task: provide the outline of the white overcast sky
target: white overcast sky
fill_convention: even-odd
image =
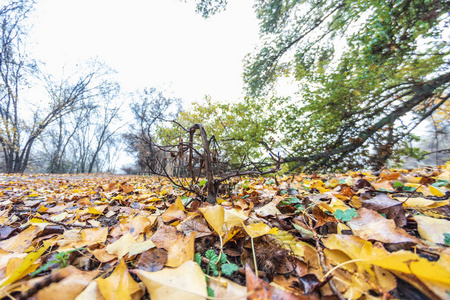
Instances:
[[[211,95],[214,100],[225,101],[234,101],[242,96],[242,83],[243,59],[247,53],[251,52],[258,41],[258,23],[252,7],[253,0],[242,0],[230,1],[226,11],[205,20],[195,12],[194,4],[176,0],[40,0],[36,3],[34,16],[30,21],[34,24],[29,36],[29,49],[33,57],[46,64],[46,71],[57,74],[63,71],[70,74],[69,66],[96,58],[117,71],[117,76],[123,88],[130,91],[146,87],[157,87],[172,91],[175,96],[180,97],[187,103],[201,99],[206,95]]]

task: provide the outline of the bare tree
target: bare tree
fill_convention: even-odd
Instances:
[[[122,126],[115,126],[115,128],[111,128],[114,122],[118,123],[119,119],[119,112],[122,106],[109,107],[110,102],[108,101],[104,107],[101,116],[101,121],[96,124],[95,129],[94,138],[95,142],[92,144],[90,161],[88,169],[88,173],[92,173],[94,169],[94,165],[99,162],[98,161],[100,151],[105,148],[105,145],[114,146],[114,136]]]
[[[118,97],[120,88],[116,83],[104,80],[98,88],[98,92],[89,98],[79,104],[79,108],[65,115],[61,115],[42,139],[42,144],[48,158],[48,171],[52,173],[69,173],[76,172],[81,173],[97,171],[101,171],[102,167],[114,152],[112,148],[116,148],[117,144],[114,137],[122,126],[119,115],[121,104],[116,104]],[[53,88],[55,97],[60,97],[61,86]],[[110,160],[108,168],[113,167]]]
[[[156,126],[165,120],[174,119],[181,109],[181,98],[166,97],[164,93],[154,88],[147,88],[137,94],[138,99],[135,99],[130,106],[135,122],[131,124],[128,131],[124,136],[127,143],[127,151],[136,155],[139,166],[144,170],[149,163],[153,168],[157,168],[157,156],[164,154],[154,147],[154,138]]]
[[[73,156],[70,150],[71,143],[73,142],[76,135],[82,127],[89,123],[89,120],[93,113],[96,107],[93,103],[87,102],[79,109],[64,116],[60,116],[52,125],[47,132],[41,139],[45,160],[43,161],[48,161],[46,169],[46,172],[53,173],[70,173],[73,169]]]

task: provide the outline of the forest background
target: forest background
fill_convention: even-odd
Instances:
[[[264,161],[271,155],[283,157],[284,170],[313,172],[369,168],[379,169],[387,164],[401,164],[405,157],[424,159],[428,155],[434,164],[443,163],[448,157],[449,101],[449,1],[336,1],[255,1],[253,5],[259,25],[259,40],[254,50],[244,58],[243,79],[245,98],[218,101],[208,96],[188,106],[173,93],[153,87],[151,82],[133,92],[121,90],[116,72],[97,57],[78,65],[73,73],[57,76],[46,72],[45,63],[33,58],[27,34],[31,28],[36,4],[32,1],[2,1],[0,13],[2,23],[0,64],[1,86],[0,116],[1,170],[8,173],[27,172],[66,173],[118,172],[117,162],[126,150],[136,158],[136,164],[122,169],[127,172],[148,172],[148,157],[162,156],[152,145],[177,145],[188,127],[201,123],[210,137],[214,136],[219,146],[216,155],[223,161],[232,166]],[[184,5],[195,5],[200,18],[216,18],[227,6],[227,0],[185,2]],[[428,145],[418,144],[419,138],[413,131],[422,123],[432,134],[422,137]]]

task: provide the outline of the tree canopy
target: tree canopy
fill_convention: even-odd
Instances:
[[[449,55],[448,37],[445,30],[449,24],[450,1],[285,1],[255,1],[255,10],[260,23],[261,44],[258,51],[247,56],[244,72],[244,80],[248,97],[246,103],[270,107],[266,122],[270,121],[276,128],[279,145],[287,146],[290,150],[285,153],[285,162],[292,163],[291,168],[302,167],[309,170],[336,168],[354,168],[371,165],[374,169],[381,167],[404,142],[411,138],[411,131],[421,122],[430,116],[448,100],[450,75],[448,71]],[[279,98],[273,91],[280,79],[286,77],[298,87],[295,97]]]

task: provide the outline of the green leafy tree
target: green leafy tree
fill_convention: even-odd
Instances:
[[[399,145],[409,139],[411,131],[420,123],[429,117],[448,100],[450,80],[449,63],[449,48],[444,29],[448,27],[450,2],[437,0],[367,1],[343,0],[317,1],[305,1],[255,0],[255,10],[259,20],[262,44],[257,52],[248,56],[244,76],[247,92],[253,99],[248,102],[259,103],[264,96],[273,107],[271,118],[277,120],[279,142],[289,147],[290,153],[286,154],[285,161],[290,163],[292,168],[302,167],[307,170],[368,167],[379,168],[399,149]],[[299,86],[297,98],[269,98],[279,79],[287,76]]]
[[[266,109],[263,102],[255,103],[248,102],[223,104],[218,102],[214,102],[210,97],[206,97],[204,103],[193,103],[190,109],[182,112],[178,116],[176,122],[169,126],[165,124],[157,128],[157,142],[162,145],[176,145],[185,134],[184,128],[188,128],[197,123],[202,124],[209,136],[213,135],[219,146],[215,155],[220,155],[220,159],[236,166],[241,165],[245,159],[254,160],[266,157],[268,153],[274,153],[277,149],[277,145],[276,141],[270,134],[273,130],[268,118],[265,117],[263,113]]]

